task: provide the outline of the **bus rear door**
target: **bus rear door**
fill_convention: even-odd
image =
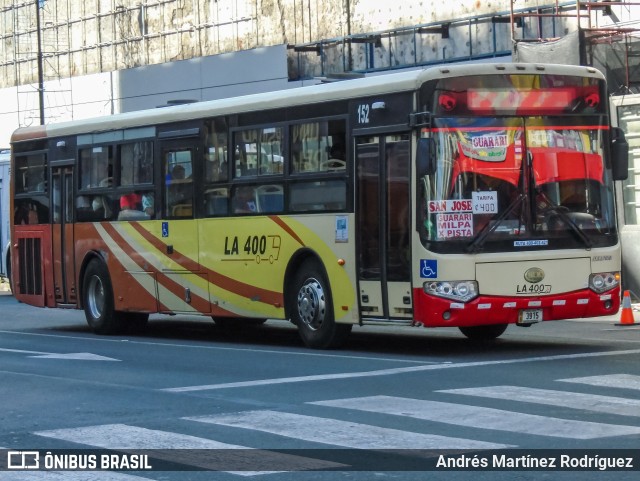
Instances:
[[[66,304],[75,304],[77,300],[77,292],[75,282],[74,228],[73,221],[73,165],[57,165],[51,167],[52,191],[52,211],[53,215],[52,234],[52,252],[55,302],[59,305]]]
[[[198,150],[198,137],[188,137],[183,139],[163,140],[160,145],[162,173],[164,178],[162,193],[162,215],[163,221],[156,224],[160,231],[155,234],[163,241],[168,262],[162,270],[162,276],[166,281],[159,290],[159,299],[162,311],[171,312],[210,312],[209,295],[206,282],[202,278],[200,274],[198,235],[198,225],[194,218],[194,164]]]
[[[398,320],[404,322],[412,317],[412,307],[410,277],[410,186],[409,182],[410,166],[410,134],[405,133],[390,135],[361,136],[356,138],[357,200],[356,211],[358,263],[359,303],[362,320]]]

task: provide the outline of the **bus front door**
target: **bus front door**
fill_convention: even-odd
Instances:
[[[410,134],[398,134],[383,136],[365,136],[356,138],[357,200],[356,212],[358,261],[359,305],[363,322],[377,320],[397,320],[404,323],[412,317],[412,304],[410,278],[410,156]]]
[[[73,168],[69,166],[56,166],[51,169],[52,189],[52,211],[53,215],[52,234],[52,252],[54,284],[54,297],[57,305],[72,304],[77,303],[77,292],[75,281],[74,229],[73,224]]]

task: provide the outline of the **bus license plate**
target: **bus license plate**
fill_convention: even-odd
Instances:
[[[537,323],[543,321],[543,309],[527,309],[519,311],[518,324],[526,324]]]

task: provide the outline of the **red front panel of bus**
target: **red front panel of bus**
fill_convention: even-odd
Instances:
[[[534,309],[542,311],[543,321],[592,317],[616,314],[620,306],[620,287],[599,295],[592,290],[587,289],[556,295],[523,297],[481,296],[465,304],[454,301],[425,294],[421,288],[414,288],[414,314],[416,321],[421,323],[426,327],[454,327],[493,324],[516,323],[521,311]]]

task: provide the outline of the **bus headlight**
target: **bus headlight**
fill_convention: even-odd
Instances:
[[[478,286],[476,281],[431,281],[429,282],[425,282],[423,286],[424,292],[427,294],[454,300],[464,302],[470,301],[478,296]]]
[[[602,293],[612,289],[618,286],[620,282],[620,272],[607,272],[605,273],[598,273],[590,275],[589,282],[589,288],[597,293]]]

